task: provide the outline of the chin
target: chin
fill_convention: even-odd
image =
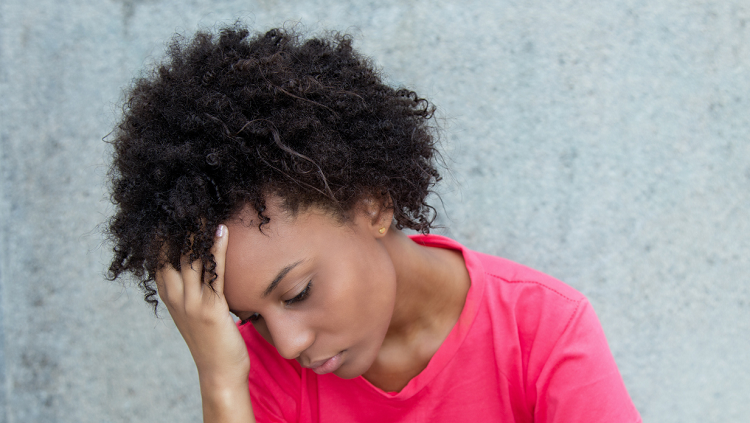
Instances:
[[[352,374],[348,372],[343,372],[340,370],[332,373],[334,374],[334,375],[342,379],[352,379],[362,375],[362,373],[355,372]]]
[[[365,373],[367,369],[364,369],[360,371],[356,368],[348,363],[344,363],[341,367],[332,373],[336,376],[343,379],[352,379],[360,376]]]
[[[370,360],[362,360],[363,356],[347,356],[342,364],[333,374],[342,379],[352,379],[361,376],[367,371],[374,361],[375,356]]]

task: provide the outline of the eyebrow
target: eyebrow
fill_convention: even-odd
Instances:
[[[265,298],[272,293],[272,292],[279,284],[284,277],[294,268],[302,262],[301,260],[294,263],[283,268],[279,272],[263,293],[261,298]]]

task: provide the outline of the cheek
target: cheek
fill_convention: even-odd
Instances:
[[[327,281],[320,284],[322,302],[317,304],[315,320],[322,323],[320,329],[338,337],[359,337],[365,333],[369,336],[379,336],[383,325],[390,321],[395,301],[395,271],[389,259],[385,260],[376,252],[368,251],[367,255],[350,256],[331,265],[324,276],[320,278]]]
[[[379,326],[385,325],[381,330],[384,337],[394,311],[396,295],[396,282],[395,271],[392,269],[382,269],[375,279],[371,296],[367,301],[371,309],[370,311],[374,321],[378,321]]]
[[[392,262],[386,252],[375,249],[370,256],[371,260],[364,262],[359,270],[357,279],[354,284],[357,298],[354,305],[355,312],[361,325],[377,332],[371,336],[384,336],[391,318],[395,304],[396,288],[396,280],[395,271]]]

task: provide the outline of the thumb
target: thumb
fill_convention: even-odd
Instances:
[[[213,287],[216,292],[223,295],[224,279],[226,252],[228,241],[228,229],[226,225],[220,224],[217,228],[211,252],[213,254],[216,265],[216,269],[217,278],[214,282]]]

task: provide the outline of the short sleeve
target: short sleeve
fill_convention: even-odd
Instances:
[[[539,423],[572,423],[576,422],[598,423],[636,423],[642,421],[628,394],[609,348],[599,321],[590,303],[585,298],[580,300],[559,338],[555,343],[536,382],[537,400],[534,412],[534,422]]]

